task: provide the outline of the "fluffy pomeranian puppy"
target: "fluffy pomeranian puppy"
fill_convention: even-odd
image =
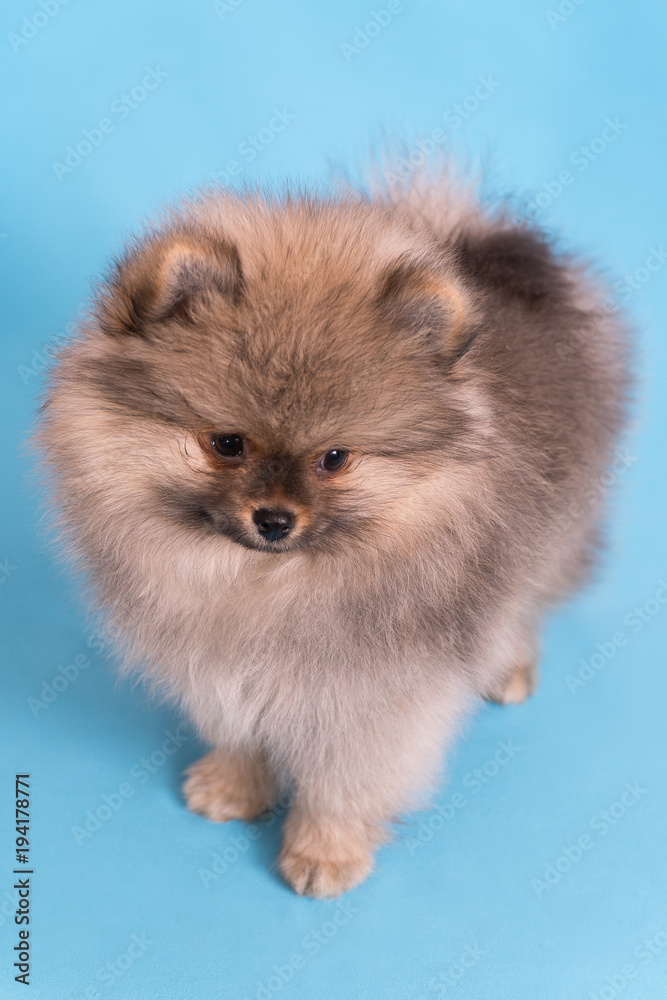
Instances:
[[[207,191],[180,204],[133,243],[95,294],[91,315],[54,364],[35,439],[53,482],[53,501],[67,548],[77,561],[124,657],[177,699],[213,750],[189,770],[184,790],[189,808],[215,821],[255,817],[290,793],[279,869],[298,893],[332,897],[364,880],[392,819],[425,800],[459,720],[475,698],[520,702],[535,686],[538,630],[545,611],[587,577],[597,547],[605,473],[623,426],[628,390],[629,335],[585,266],[556,252],[541,233],[484,204],[444,172],[374,189],[320,194]]]

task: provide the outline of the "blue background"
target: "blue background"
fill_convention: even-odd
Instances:
[[[5,176],[0,224],[4,355],[0,404],[6,462],[0,499],[0,600],[2,609],[0,871],[0,996],[24,996],[12,972],[13,774],[31,771],[33,804],[33,998],[335,998],[481,998],[517,1000],[622,996],[639,1000],[667,997],[665,650],[667,551],[664,523],[665,305],[667,266],[648,271],[644,263],[667,236],[664,180],[666,143],[663,88],[666,8],[658,3],[583,2],[549,6],[549,1],[407,2],[363,48],[342,51],[385,0],[341,0],[328,4],[239,0],[232,4],[156,2],[70,3],[44,17],[36,0],[9,3],[2,14]],[[244,824],[214,825],[187,812],[179,794],[180,772],[203,751],[192,734],[171,757],[159,749],[182,720],[115,676],[90,639],[71,578],[59,571],[39,534],[36,499],[24,476],[31,462],[20,451],[50,343],[63,335],[94,278],[125,236],[162,202],[238,163],[242,179],[323,181],[330,161],[349,165],[385,130],[413,138],[444,127],[448,146],[491,162],[495,185],[541,198],[540,222],[566,234],[567,244],[602,258],[641,331],[642,386],[626,469],[617,476],[609,557],[597,583],[554,617],[546,630],[541,691],[521,708],[483,707],[460,741],[436,800],[443,809],[409,817],[379,856],[376,874],[339,903],[298,899],[274,871],[281,822],[255,825],[252,841]],[[105,117],[114,125],[99,145],[59,179],[53,166]],[[242,144],[270,124],[275,108],[294,116],[251,161]],[[498,86],[457,124],[455,110],[489,74]],[[96,831],[77,844],[76,829],[106,801],[112,801]],[[567,680],[598,652],[593,678],[571,691]],[[90,661],[71,682],[50,684],[81,653]],[[586,833],[591,846],[569,865],[563,852]],[[137,101],[147,67],[158,68],[162,81]],[[507,740],[518,749],[501,768],[489,762]],[[614,141],[592,144],[610,118],[618,123]],[[636,802],[617,807],[626,784],[639,784]],[[559,191],[554,179],[565,169],[573,179]],[[120,804],[114,794],[124,782],[132,791]],[[446,808],[457,791],[465,801],[456,810]],[[600,813],[611,808],[614,822],[605,829]],[[151,775],[139,763],[154,754]]]

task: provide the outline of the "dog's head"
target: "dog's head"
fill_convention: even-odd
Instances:
[[[211,536],[220,533],[247,548],[276,553],[294,549],[331,550],[358,541],[397,540],[414,517],[429,518],[427,499],[415,515],[420,484],[461,448],[470,420],[456,385],[455,368],[472,341],[476,320],[471,298],[445,250],[412,231],[385,210],[363,203],[271,202],[230,200],[213,219],[205,205],[186,211],[159,234],[150,234],[123,258],[97,297],[95,318],[70,356],[67,378],[70,386],[71,437],[78,436],[80,475],[122,499],[126,510],[147,511]]]

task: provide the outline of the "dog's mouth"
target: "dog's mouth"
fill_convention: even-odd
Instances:
[[[319,548],[333,528],[326,519],[315,525],[310,517],[299,514],[289,525],[289,530],[280,532],[280,517],[274,519],[276,523],[267,525],[261,516],[253,519],[251,513],[233,511],[226,505],[209,503],[201,496],[175,495],[163,491],[158,493],[161,514],[199,532],[204,532],[209,535],[223,536],[246,549],[267,554],[280,555],[306,548]]]
[[[208,513],[202,520],[211,532],[224,536],[246,549],[269,554],[280,554],[292,551],[299,547],[302,539],[302,532],[291,532],[286,536],[275,539],[264,537],[258,532],[247,528],[244,525],[228,521]]]
[[[293,550],[298,547],[298,538],[292,538],[276,540],[268,540],[258,537],[257,539],[248,537],[241,532],[237,535],[229,532],[223,532],[234,541],[246,548],[255,551],[264,552],[270,554],[276,554],[285,553]]]

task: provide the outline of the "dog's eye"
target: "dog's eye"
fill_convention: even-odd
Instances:
[[[213,434],[211,437],[211,444],[217,453],[228,458],[238,457],[243,453],[244,447],[243,439],[240,436],[231,434]]]
[[[319,460],[319,467],[325,471],[330,472],[340,471],[348,461],[349,454],[346,450],[340,449],[333,449],[326,452]]]

